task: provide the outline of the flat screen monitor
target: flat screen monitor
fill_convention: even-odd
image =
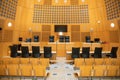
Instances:
[[[55,25],[54,27],[54,31],[57,32],[67,32],[67,25]]]
[[[26,41],[27,42],[31,42],[31,38],[27,38]]]
[[[19,37],[19,41],[22,41],[22,37]]]
[[[91,40],[90,37],[91,36],[86,36],[85,39],[88,44]]]
[[[39,42],[39,36],[35,35],[34,38],[34,42]]]
[[[94,42],[100,42],[100,38],[96,38],[95,37]]]

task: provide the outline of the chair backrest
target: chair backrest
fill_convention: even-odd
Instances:
[[[28,46],[22,46],[21,49],[22,53],[22,57],[29,57],[29,51]]]
[[[38,46],[32,46],[32,53],[35,54],[39,54],[40,52],[40,47]]]
[[[105,63],[104,58],[95,58],[95,65],[104,65]]]
[[[11,64],[11,60],[10,59],[12,58],[2,58],[3,60],[2,59],[3,63],[4,64]]]
[[[118,48],[119,47],[112,47],[111,52],[111,56],[112,58],[116,58],[117,57],[117,53],[116,55]]]
[[[72,58],[79,58],[80,52],[80,47],[72,47]]]
[[[30,58],[30,63],[33,65],[40,64],[40,59],[38,58]]]
[[[83,77],[91,77],[92,75],[92,65],[81,65],[80,68],[80,76]]]
[[[5,64],[0,64],[0,76],[6,76],[7,75],[7,71],[6,66]]]
[[[20,64],[20,58],[10,58],[11,65],[12,64]]]
[[[102,56],[102,47],[95,47],[94,54],[94,58],[101,58]]]
[[[40,57],[40,47],[38,46],[32,46],[32,56],[36,58]]]
[[[84,58],[76,58],[75,57],[74,62],[75,67],[79,67],[80,65],[84,65],[85,63]]]
[[[51,53],[51,47],[44,47],[44,53]]]
[[[94,65],[94,77],[96,77],[105,76],[106,74],[106,65]]]
[[[89,58],[90,51],[90,47],[82,47],[82,57],[85,58]]]
[[[13,57],[17,57],[17,46],[10,46],[10,52],[11,52],[10,56]]]
[[[23,76],[32,76],[32,66],[29,64],[21,64],[20,67],[20,75]]]
[[[34,76],[39,77],[45,77],[46,75],[46,66],[40,65],[33,65]]]
[[[48,67],[49,67],[49,62],[50,62],[49,58],[40,58],[40,64],[45,66]]]
[[[95,61],[94,63],[94,58],[85,58],[85,65],[94,65]]]
[[[30,58],[20,58],[20,63],[23,64],[30,64]]]
[[[118,73],[119,69],[119,66],[115,65],[107,65],[107,75],[106,76],[111,77],[115,76],[113,77],[118,76],[119,76],[119,71]]]
[[[18,64],[8,64],[7,66],[8,72],[8,76],[18,76],[19,75],[18,72],[19,74],[18,69]]]
[[[50,58],[52,56],[52,52],[51,47],[44,47],[44,57],[46,58]]]
[[[82,47],[82,53],[85,54],[89,54],[90,48],[91,47]]]

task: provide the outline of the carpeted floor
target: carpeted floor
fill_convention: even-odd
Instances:
[[[66,63],[66,59],[63,57],[57,57],[57,60],[55,64],[51,64],[50,67],[49,74],[50,72],[49,78],[48,76],[47,80],[79,80],[74,76],[74,72],[73,65],[69,64]]]

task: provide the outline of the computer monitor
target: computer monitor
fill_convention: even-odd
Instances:
[[[39,42],[39,36],[35,35],[34,38],[34,42]]]
[[[49,42],[54,42],[54,36],[49,36]]]
[[[31,38],[27,38],[26,41],[27,42],[31,42]]]
[[[85,39],[87,43],[90,43],[91,41],[90,36],[86,36]]]
[[[22,41],[22,37],[19,37],[19,41]]]
[[[54,27],[54,31],[57,32],[67,32],[67,25],[55,25]]]
[[[94,38],[94,42],[100,42],[100,38]]]

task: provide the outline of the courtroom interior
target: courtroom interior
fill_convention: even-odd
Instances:
[[[120,0],[0,0],[0,80],[120,80]]]

